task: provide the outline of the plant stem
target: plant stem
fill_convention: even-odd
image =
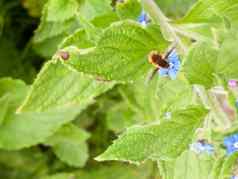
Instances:
[[[161,28],[161,30],[163,34],[168,41],[173,41],[177,44],[178,44],[182,51],[185,52],[187,51],[186,47],[183,44],[180,39],[177,35],[173,28],[168,22],[168,18],[165,16],[161,10],[154,1],[155,0],[141,0],[141,2],[145,10],[150,16],[154,21],[154,22],[159,24]]]
[[[211,89],[207,92],[204,87],[198,86],[199,85],[194,85],[194,91],[200,99],[203,105],[208,109],[210,109],[210,112],[208,120],[209,128],[214,128],[211,126],[212,121],[210,120],[214,120],[215,124],[216,124],[215,128],[220,130],[222,131],[227,129],[231,127],[231,122],[229,118],[225,112],[224,112],[220,103],[218,99],[220,96],[220,98],[225,95],[226,95],[225,90],[223,95],[223,91],[221,90],[220,94],[219,91],[214,89],[215,88]],[[225,98],[224,100],[226,100]]]

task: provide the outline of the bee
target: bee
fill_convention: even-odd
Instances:
[[[164,56],[162,55],[156,51],[151,51],[153,52],[150,52],[148,59],[149,63],[150,63],[155,67],[157,68],[155,69],[159,69],[160,67],[165,68],[169,68],[169,64],[167,60],[166,61],[166,57],[162,57]]]
[[[168,50],[167,51],[164,55],[158,52],[159,51],[154,51],[150,52],[150,54],[148,56],[148,62],[154,66],[155,68],[152,72],[149,77],[149,81],[155,76],[156,72],[158,72],[160,68],[168,69],[170,66],[170,64],[168,60],[169,55],[174,51],[176,47],[174,46]]]

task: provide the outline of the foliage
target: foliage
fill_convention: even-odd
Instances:
[[[238,175],[237,153],[238,149],[237,139],[232,140],[232,152],[227,155],[224,139],[228,136],[237,136],[238,126],[237,118],[238,86],[238,52],[236,48],[238,41],[238,0],[123,0],[36,0],[12,1],[2,0],[0,4],[0,151],[0,178],[9,179],[62,179],[77,178],[92,179],[96,178],[109,179],[127,179],[131,178],[148,179],[209,179],[227,179]],[[173,79],[156,74],[150,78],[155,66],[162,68],[161,64],[155,62],[151,53],[163,58],[171,48],[175,48],[173,55],[181,61],[177,78]],[[197,142],[202,146],[211,146],[213,150],[209,153],[193,148]],[[169,67],[173,64],[164,61]]]

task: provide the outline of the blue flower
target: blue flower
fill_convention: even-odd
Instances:
[[[230,155],[237,151],[238,151],[238,133],[232,135],[231,136],[225,137],[223,142],[227,150],[227,154]]]
[[[191,150],[198,154],[205,153],[209,154],[210,155],[214,153],[214,149],[213,145],[207,143],[202,141],[197,141],[199,142],[196,142],[190,145],[190,150]]]
[[[141,16],[139,16],[137,21],[144,26],[146,26],[150,21],[150,20],[147,14],[143,11],[142,11],[140,15]]]
[[[176,50],[173,50],[168,57],[169,67],[170,68],[160,68],[159,71],[160,76],[168,76],[172,79],[174,79],[172,80],[176,79],[178,71],[179,71],[180,67],[180,61],[179,57],[176,52]]]
[[[231,179],[238,179],[238,176],[232,176]]]

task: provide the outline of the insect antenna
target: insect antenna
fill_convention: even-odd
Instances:
[[[164,59],[166,60],[170,54],[171,54],[176,47],[177,43],[178,42],[174,42],[168,49],[166,53],[165,54]]]
[[[176,47],[174,46],[165,54],[164,59],[166,60],[170,54],[171,54]]]

